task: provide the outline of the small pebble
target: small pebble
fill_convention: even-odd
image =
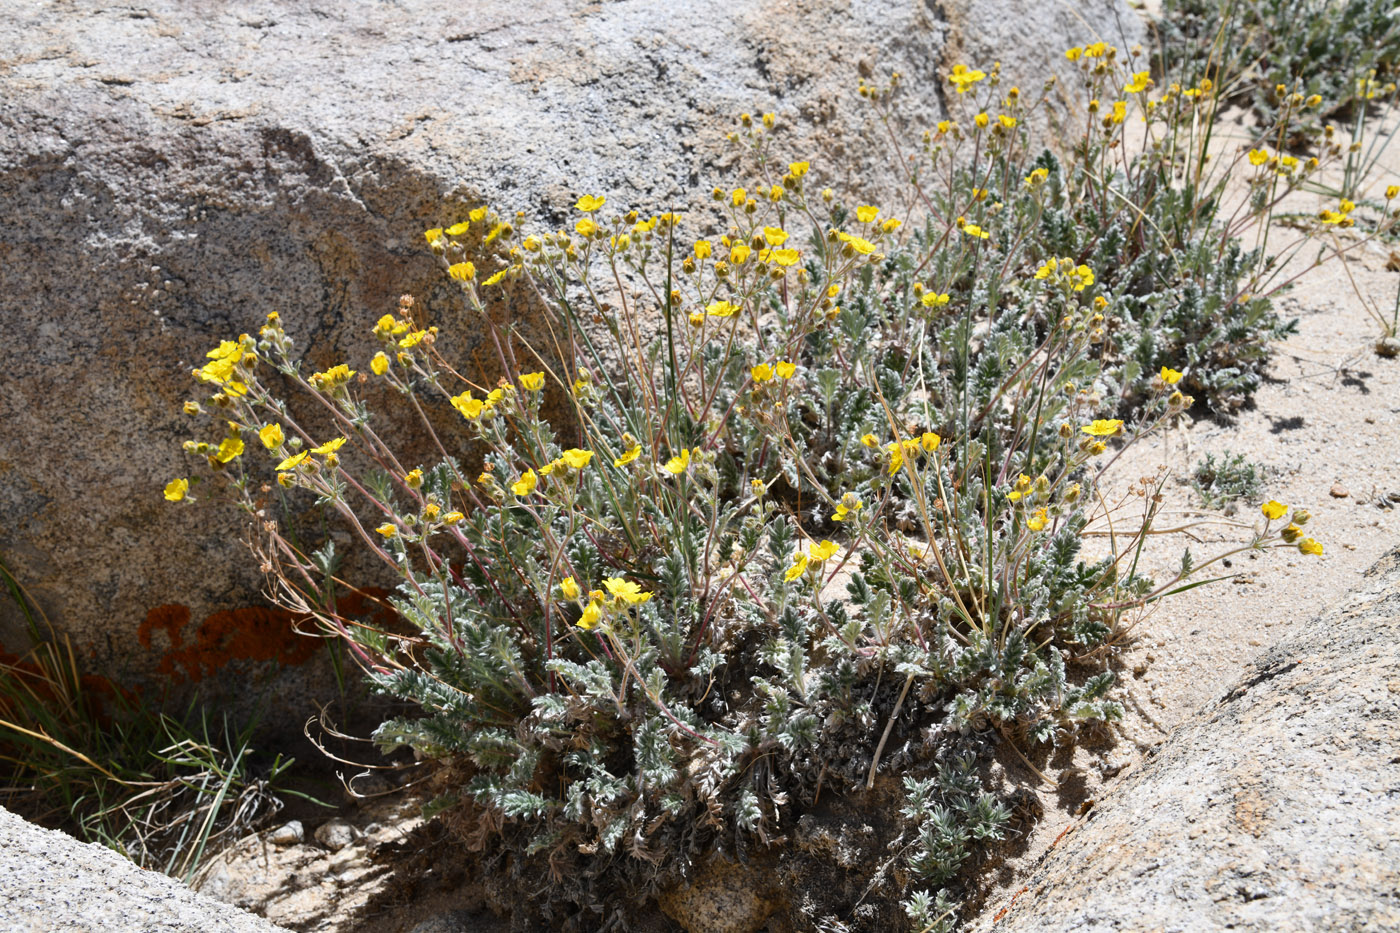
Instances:
[[[304,828],[300,821],[293,820],[271,831],[268,836],[268,841],[277,846],[284,847],[299,844],[304,840]]]
[[[1333,485],[1330,491],[1330,495],[1335,498],[1345,498],[1349,496],[1349,490],[1339,483]]]
[[[314,834],[315,840],[330,851],[339,851],[352,843],[357,835],[357,830],[346,821],[337,819],[329,821],[317,828]]]

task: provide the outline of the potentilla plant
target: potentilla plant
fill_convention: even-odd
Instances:
[[[1029,155],[1024,95],[978,69],[954,69],[955,113],[931,131],[910,167],[904,210],[846,202],[813,182],[817,167],[773,155],[773,116],[743,117],[733,139],[746,156],[744,185],[713,190],[718,226],[699,226],[675,213],[612,212],[604,195],[583,194],[572,229],[526,234],[484,205],[425,237],[494,341],[496,369],[483,385],[456,368],[411,296],[373,325],[374,356],[309,374],[280,316],[214,350],[195,376],[213,395],[185,406],[217,429],[185,446],[257,520],[258,551],[284,605],[314,617],[352,648],[375,688],[418,708],[379,727],[376,741],[448,763],[455,786],[436,804],[473,823],[478,844],[547,870],[544,897],[532,875],[530,911],[588,926],[626,921],[626,897],[677,883],[714,850],[737,856],[773,844],[826,787],[853,792],[891,788],[905,801],[891,848],[904,868],[877,881],[892,921],[928,930],[950,922],[949,886],[977,842],[999,838],[1010,812],[984,785],[971,739],[1007,742],[1020,754],[1072,739],[1080,723],[1116,720],[1111,655],[1138,610],[1198,582],[1217,554],[1154,583],[1138,567],[1164,499],[1165,472],[1144,477],[1112,500],[1101,481],[1127,447],[1188,412],[1196,386],[1220,399],[1249,387],[1242,355],[1280,330],[1259,290],[1271,267],[1238,243],[1243,216],[1266,223],[1273,190],[1315,170],[1276,162],[1258,169],[1269,190],[1228,219],[1200,188],[1207,120],[1195,88],[1153,95],[1153,82],[1103,45],[1073,50],[1092,98],[1083,138],[1061,158]],[[330,547],[310,554],[271,516],[273,495],[333,512],[399,579],[396,627],[377,626],[335,612]],[[489,308],[493,289],[509,280],[537,292],[560,346],[535,349]],[[1322,551],[1302,530],[1309,516],[1271,502],[1245,549]],[[423,421],[435,449],[410,460],[372,404],[383,393],[402,396]],[[316,434],[293,415],[285,390],[308,395],[336,428]],[[861,91],[887,126],[898,81]],[[1129,117],[1145,124],[1138,156],[1125,154]],[[565,400],[566,417],[544,418],[546,395]],[[189,478],[168,485],[167,499],[192,499]]]

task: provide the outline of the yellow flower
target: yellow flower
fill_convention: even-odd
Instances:
[[[1173,385],[1179,382],[1183,376],[1182,372],[1173,369],[1169,367],[1163,366],[1160,371],[1160,377],[1166,384]]]
[[[743,244],[736,244],[730,248],[729,261],[735,265],[742,265],[749,257],[751,253],[751,248]]]
[[[974,118],[975,125],[980,128],[984,128],[988,126],[990,122],[989,115],[985,112],[979,112]]]
[[[469,229],[470,225],[468,221],[462,221],[450,226],[446,231],[447,235],[455,237],[465,234]]]
[[[431,335],[436,335],[436,328],[432,328],[425,330],[414,330],[399,341],[398,346],[405,349],[415,346]]]
[[[911,456],[918,453],[921,448],[919,440],[910,438],[902,442],[891,442],[885,446],[890,455],[891,459],[888,475],[892,476],[901,469],[907,456]]]
[[[985,72],[978,70],[974,70],[963,64],[953,66],[952,72],[947,78],[948,82],[953,84],[958,94],[964,93],[974,84],[986,78]]]
[[[796,178],[803,177],[808,171],[810,167],[809,162],[803,161],[801,162],[794,162],[789,164],[789,173]]]
[[[621,578],[604,578],[603,583],[605,588],[613,597],[630,605],[635,605],[651,600],[653,593],[642,591],[637,583]]]
[[[450,399],[451,405],[469,420],[474,420],[482,415],[484,404],[481,400],[473,398],[470,391],[466,391]]]
[[[401,321],[390,314],[385,314],[378,321],[373,329],[373,333],[380,336],[389,335],[397,335],[410,329],[411,325],[408,321]]]
[[[382,376],[387,372],[390,362],[387,356],[381,351],[374,356],[371,361],[371,371],[376,375]]]
[[[920,301],[923,306],[928,308],[943,307],[947,305],[950,301],[950,296],[946,293],[937,293],[930,291],[926,291],[920,297]]]
[[[315,388],[325,391],[330,391],[349,382],[356,373],[345,364],[339,364],[323,372],[319,372],[312,375],[309,380]]]
[[[850,517],[863,508],[863,502],[857,498],[848,507],[846,500],[853,497],[847,496],[837,505],[836,511],[832,516],[832,521],[839,522],[847,521]]]
[[[924,432],[920,439],[920,446],[927,452],[933,452],[937,450],[941,443],[941,438],[937,433],[931,432]]]
[[[1134,72],[1133,80],[1124,89],[1125,93],[1139,93],[1148,89],[1152,84],[1149,71]]]
[[[329,441],[322,445],[311,449],[310,453],[318,455],[324,455],[336,452],[346,443],[346,438],[342,436]]]
[[[784,574],[785,581],[791,582],[799,578],[806,571],[808,560],[807,555],[799,551],[794,555],[793,564]]]
[[[574,469],[581,470],[587,466],[593,456],[593,452],[575,448],[563,451],[560,458],[565,464]]]
[[[1309,537],[1299,542],[1298,547],[1301,553],[1318,556],[1323,555],[1323,546],[1313,538]]]
[[[476,271],[473,263],[467,261],[451,264],[448,270],[451,278],[461,281],[472,281],[475,277]]]
[[[694,246],[694,252],[696,257],[700,259],[709,258],[712,254],[712,244],[707,240],[697,240]]]
[[[518,497],[523,497],[528,495],[536,489],[538,482],[537,475],[533,469],[528,469],[520,479],[511,485],[511,490],[514,495]]]
[[[1048,520],[1047,508],[1041,506],[1027,521],[1027,526],[1032,531],[1038,532],[1044,529]]]
[[[1045,182],[1048,177],[1048,169],[1042,167],[1034,170],[1024,179],[1024,183],[1027,188],[1034,188]]]
[[[494,286],[500,282],[510,273],[512,269],[519,268],[514,266],[508,266],[502,268],[482,282],[484,286]]]
[[[241,455],[244,451],[244,442],[240,437],[230,436],[224,438],[214,456],[221,463],[227,463]]]
[[[436,503],[430,502],[425,505],[423,512],[426,519],[430,521],[435,520],[441,512],[441,507]]]
[[[285,488],[292,488],[295,483],[295,477],[293,473],[282,472],[277,474],[276,479],[278,484]]]
[[[669,459],[664,466],[665,470],[675,475],[679,475],[687,470],[690,462],[690,449],[683,449],[680,454]]]
[[[538,391],[542,389],[544,384],[544,376],[543,372],[521,374],[520,381],[521,386],[528,391]]]
[[[779,266],[785,267],[789,267],[796,264],[800,259],[800,254],[798,250],[794,249],[774,249],[769,254],[770,261]]]
[[[170,481],[164,488],[164,498],[168,501],[175,502],[184,499],[188,491],[190,485],[188,480],[184,478],[177,478]]]
[[[275,450],[283,444],[285,439],[283,430],[280,424],[272,423],[261,428],[259,432],[259,437],[264,446],[270,450]]]
[[[858,221],[862,223],[869,223],[873,221],[879,213],[878,206],[864,205],[857,207],[856,212]]]
[[[716,301],[710,303],[707,307],[707,312],[710,316],[721,317],[731,317],[739,310],[739,306],[726,301]]]
[[[1085,434],[1097,437],[1105,437],[1114,436],[1120,433],[1123,426],[1123,421],[1118,419],[1098,419],[1080,429]]]
[[[1012,501],[1017,501],[1024,497],[1030,490],[1032,486],[1031,478],[1025,474],[1020,474],[1012,492],[1008,493],[1008,499]]]
[[[865,446],[873,449],[879,446],[878,439],[872,434],[867,433],[861,437],[861,443]]]
[[[598,602],[592,601],[585,608],[577,624],[578,628],[587,631],[591,630],[597,626],[601,618],[601,610]]]
[[[619,457],[614,459],[614,466],[621,467],[637,459],[641,452],[641,445],[637,443]]]
[[[1078,61],[1082,56],[1084,51],[1082,47],[1074,47],[1065,51],[1065,57],[1070,61]]]
[[[902,226],[902,221],[895,218],[889,218],[881,223],[881,230],[886,233],[892,233]]]
[[[864,238],[858,237],[842,232],[837,231],[837,235],[840,240],[852,247],[854,251],[862,255],[868,255],[874,252],[874,244]]]
[[[587,238],[591,237],[599,231],[598,225],[590,218],[582,218],[575,225],[575,231],[581,236]]]
[[[581,593],[581,589],[573,576],[568,576],[560,584],[560,589],[564,596],[569,599],[577,599]]]
[[[1265,163],[1269,157],[1267,151],[1263,149],[1251,149],[1248,153],[1248,160],[1252,166],[1259,166]]]
[[[839,546],[830,540],[824,540],[819,544],[815,544],[810,547],[810,560],[814,562],[822,562],[834,556],[839,550]]]
[[[768,364],[760,364],[751,368],[751,378],[756,383],[763,383],[769,381],[773,378],[773,368]]]
[[[283,460],[276,468],[279,471],[291,470],[295,468],[308,458],[310,452],[306,451],[302,451]]]
[[[740,207],[744,205],[747,199],[747,190],[741,187],[733,190],[731,194],[731,202],[733,206]]]
[[[1287,513],[1288,507],[1275,500],[1271,500],[1261,505],[1261,511],[1270,521],[1279,519]]]
[[[386,522],[377,527],[375,531],[386,538],[393,537],[397,532],[397,528],[394,524]]]
[[[1017,119],[1007,115],[1003,114],[998,117],[999,124],[1007,129],[1014,128],[1017,124]]]
[[[441,238],[444,232],[442,228],[432,228],[425,231],[424,234],[426,241],[431,245]]]
[[[1385,191],[1385,198],[1388,200],[1392,200],[1398,196],[1400,196],[1400,186],[1394,185],[1386,187]]]
[[[421,469],[415,468],[407,473],[404,478],[406,485],[413,489],[417,489],[421,487],[423,480],[423,474]]]
[[[1093,285],[1096,279],[1092,270],[1087,265],[1079,264],[1069,275],[1069,281],[1075,292],[1081,292],[1087,287]]]
[[[575,206],[577,210],[584,212],[590,212],[595,211],[602,207],[607,199],[603,196],[599,196],[585,195],[580,197]]]
[[[443,520],[445,524],[453,525],[463,520],[465,516],[462,512],[453,510],[455,511],[450,511],[443,515]]]
[[[990,234],[979,226],[974,224],[965,224],[962,228],[962,232],[967,235],[975,238],[984,239],[988,239]]]
[[[768,226],[763,227],[763,235],[766,242],[770,247],[778,247],[783,245],[789,237],[789,234],[781,228]]]
[[[774,371],[777,377],[786,380],[791,378],[795,375],[796,367],[794,363],[786,361],[778,361],[774,366]]]

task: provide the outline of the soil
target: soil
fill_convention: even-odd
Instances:
[[[1377,243],[1307,274],[1278,301],[1284,317],[1298,317],[1298,333],[1277,345],[1266,382],[1246,409],[1225,418],[1202,410],[1132,448],[1115,466],[1109,497],[1164,465],[1171,473],[1159,528],[1192,525],[1187,533],[1153,538],[1142,559],[1160,577],[1170,576],[1188,545],[1198,562],[1248,540],[1262,500],[1271,499],[1313,512],[1309,533],[1325,545],[1325,555],[1310,558],[1290,549],[1240,555],[1218,571],[1236,577],[1175,596],[1135,624],[1116,658],[1127,712],[1124,721],[1075,746],[1032,755],[1029,762],[1009,752],[998,765],[1005,784],[1035,792],[1037,818],[1019,823],[1015,836],[983,867],[984,897],[971,907],[994,912],[1016,896],[1023,878],[1084,812],[1194,710],[1223,692],[1247,670],[1249,661],[1353,589],[1362,573],[1400,540],[1400,360],[1375,353],[1381,327],[1365,308],[1369,305],[1388,317],[1400,282],[1388,244]],[[280,849],[255,836],[231,852],[205,881],[204,891],[251,909],[292,930],[405,932],[436,916],[444,924],[431,929],[505,930],[487,911],[469,870],[417,815],[420,800],[404,791],[384,799],[348,805],[337,815],[360,827],[364,836],[334,854],[316,843],[308,826],[305,843]],[[1230,511],[1207,511],[1188,483],[1191,467],[1206,454],[1242,453],[1264,469],[1263,495]],[[1400,182],[1400,149],[1383,152],[1370,190]],[[1312,213],[1325,204],[1318,195],[1296,195],[1289,207]],[[1305,269],[1311,254],[1288,272]]]

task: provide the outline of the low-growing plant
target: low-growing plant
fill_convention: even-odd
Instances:
[[[1192,487],[1200,497],[1204,507],[1208,509],[1223,509],[1233,513],[1236,502],[1257,500],[1262,491],[1263,468],[1242,454],[1224,451],[1218,459],[1214,453],[1208,453],[1196,463],[1192,470],[1190,480]]]
[[[1325,103],[1316,112],[1317,119],[1355,117],[1378,99],[1394,99],[1396,69],[1400,64],[1400,22],[1395,18],[1393,5],[1383,0],[1165,0],[1157,24],[1166,68],[1193,81],[1218,73],[1231,76],[1224,93],[1229,102],[1250,107],[1266,123],[1276,122],[1293,92],[1319,95]]]
[[[1188,551],[1177,573],[1153,582],[1139,564],[1164,498],[1165,470],[1112,494],[1103,479],[1127,447],[1190,409],[1187,387],[1225,408],[1248,396],[1278,324],[1267,297],[1273,266],[1238,237],[1268,219],[1275,197],[1317,165],[1259,163],[1253,197],[1229,213],[1205,173],[1207,98],[1195,87],[1152,96],[1152,80],[1101,44],[1072,50],[1090,101],[1083,137],[1060,157],[1030,151],[1027,119],[1038,105],[991,73],[959,67],[950,75],[955,109],[911,160],[891,130],[895,158],[910,169],[903,211],[844,202],[809,163],[775,156],[769,115],[739,118],[744,184],[712,191],[717,227],[701,238],[678,213],[607,212],[605,196],[584,194],[572,229],[527,235],[484,205],[425,234],[484,326],[499,369],[482,384],[460,371],[410,296],[372,327],[379,346],[362,373],[347,363],[308,373],[283,316],[216,348],[194,375],[213,395],[185,406],[217,428],[185,446],[256,519],[260,557],[285,605],[343,636],[377,688],[418,708],[379,727],[377,742],[449,763],[455,787],[438,801],[529,895],[518,908],[579,929],[626,925],[631,904],[688,877],[715,852],[738,858],[769,849],[823,793],[891,790],[905,800],[888,847],[899,868],[872,880],[881,927],[951,925],[958,878],[976,848],[1003,836],[1010,812],[986,784],[981,749],[1007,743],[1022,756],[1119,716],[1111,657],[1136,611],[1201,581]],[[400,579],[397,628],[335,613],[323,593],[325,554],[305,554],[268,515],[274,492],[331,510]],[[434,449],[410,456],[390,441],[396,426],[371,414],[372,387],[401,396],[426,424]],[[1244,549],[1322,549],[1300,531],[1308,516],[1272,502]],[[495,286],[527,286],[557,343],[532,347]],[[860,89],[887,128],[901,81]],[[334,428],[318,431],[285,398],[301,392]],[[166,499],[191,500],[190,478],[169,483]],[[1145,120],[1145,142],[1128,138],[1129,117]],[[823,912],[853,909],[812,894]]]
[[[152,702],[101,677],[84,673],[70,640],[53,632],[2,562],[0,576],[30,626],[31,643],[23,655],[0,655],[0,797],[8,808],[86,840],[106,845],[140,865],[190,882],[221,850],[266,823],[282,806],[278,780],[293,762],[280,756],[258,768],[253,767],[252,722],[235,731],[226,717],[214,724],[203,711],[192,708],[182,717],[170,716]]]

